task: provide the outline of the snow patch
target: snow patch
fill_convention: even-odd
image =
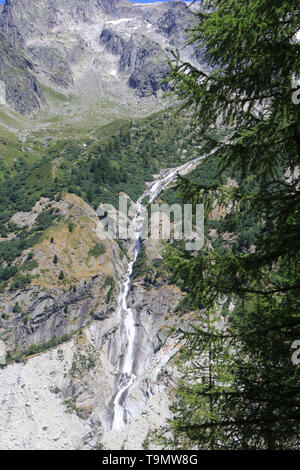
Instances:
[[[116,69],[112,69],[110,72],[110,75],[116,78],[118,77],[118,73]]]
[[[134,17],[135,18],[123,18],[116,20],[114,20],[106,21],[106,24],[111,24],[116,25],[126,22],[132,21],[138,19]]]

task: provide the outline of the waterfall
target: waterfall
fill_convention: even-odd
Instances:
[[[134,315],[132,309],[128,306],[127,301],[134,264],[140,251],[143,227],[142,212],[144,208],[143,203],[144,198],[149,198],[148,202],[151,203],[156,199],[158,195],[168,187],[179,174],[183,175],[189,172],[191,168],[196,166],[205,157],[198,157],[198,158],[182,165],[176,168],[166,170],[153,182],[139,199],[137,203],[138,209],[132,223],[134,234],[135,249],[133,259],[129,264],[127,273],[122,280],[122,285],[119,297],[119,314],[121,318],[121,326],[124,330],[126,339],[125,352],[121,367],[119,379],[119,389],[114,398],[113,404],[114,412],[112,426],[112,430],[119,430],[123,428],[128,420],[125,418],[126,410],[126,402],[130,389],[135,382],[136,378],[134,371],[135,344],[136,330]]]
[[[127,341],[125,353],[121,371],[120,382],[120,388],[114,400],[114,415],[112,429],[121,429],[124,424],[124,407],[122,404],[122,398],[134,382],[135,378],[133,371],[134,355],[135,325],[134,315],[132,309],[127,304],[127,300],[134,264],[140,251],[143,226],[138,220],[141,213],[142,207],[141,202],[138,201],[139,209],[134,218],[132,223],[135,230],[135,250],[133,259],[129,264],[127,273],[123,281],[119,298],[119,303],[120,307],[119,312],[122,318],[124,311],[123,323]]]

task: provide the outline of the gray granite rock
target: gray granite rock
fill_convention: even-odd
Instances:
[[[195,23],[195,16],[183,1],[172,1],[165,3],[138,5],[126,0],[39,0],[32,2],[25,0],[8,0],[0,13],[0,33],[5,39],[5,47],[0,47],[1,74],[0,79],[6,86],[6,103],[22,114],[29,114],[43,106],[45,100],[38,81],[61,92],[75,88],[77,94],[75,79],[81,80],[89,87],[99,87],[97,80],[90,84],[91,71],[100,81],[104,79],[103,71],[113,63],[108,55],[120,56],[119,71],[113,66],[111,73],[108,69],[107,77],[114,76],[120,83],[122,92],[125,96],[128,88],[136,90],[137,98],[156,96],[158,91],[164,91],[168,88],[166,82],[162,83],[169,71],[167,58],[171,56],[171,50],[177,48],[182,51],[185,60],[189,60],[195,52],[191,46],[183,49],[187,29]],[[194,57],[194,62],[202,63],[204,54],[200,50]],[[124,95],[121,101],[127,100]]]
[[[126,41],[119,35],[115,32],[109,29],[104,28],[100,36],[100,44],[104,45],[105,46],[107,51],[111,53],[116,55],[120,55],[123,54],[124,49],[126,45]]]
[[[5,86],[5,94],[6,102],[17,110],[20,114],[29,114],[34,111],[39,109],[45,101],[44,95],[35,77],[32,72],[32,63],[26,59],[20,50],[9,43],[0,32],[0,81],[4,82]]]
[[[120,71],[124,73],[130,73],[128,81],[129,86],[138,90],[140,96],[147,96],[152,94],[156,94],[159,89],[167,90],[167,85],[160,82],[166,77],[169,71],[169,67],[166,54],[159,44],[153,41],[141,34],[133,34],[124,49],[120,59]]]

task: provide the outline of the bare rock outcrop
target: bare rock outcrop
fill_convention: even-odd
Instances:
[[[35,77],[32,72],[33,65],[29,60],[24,57],[21,50],[14,47],[0,32],[0,79],[5,85],[5,97],[7,104],[11,105],[17,111],[22,114],[29,114],[39,109],[45,101],[44,95]]]
[[[91,89],[90,93],[104,88],[113,77],[117,82],[117,89],[120,94],[118,105],[124,101],[124,94],[129,94],[128,87],[135,91],[137,100],[157,96],[158,91],[167,89],[167,84],[163,82],[169,71],[168,59],[172,49],[177,48],[183,53],[185,59],[202,63],[203,55],[200,51],[195,55],[192,46],[184,48],[186,29],[194,24],[196,18],[184,2],[171,1],[166,3],[150,4],[135,4],[127,0],[69,0],[62,2],[58,0],[38,0],[34,3],[27,0],[8,0],[0,13],[0,32],[1,36],[0,57],[0,81],[4,81],[6,86],[6,103],[20,113],[27,115],[40,109],[45,103],[45,97],[40,83],[57,91],[64,93],[71,91],[77,94],[79,88],[82,95],[82,84]],[[116,70],[111,56],[118,56],[118,66]],[[105,74],[107,67],[113,69]],[[101,93],[96,98],[101,101]]]

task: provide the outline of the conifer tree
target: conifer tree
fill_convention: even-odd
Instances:
[[[212,243],[196,255],[171,247],[167,250],[166,261],[172,271],[174,280],[185,289],[197,314],[193,330],[185,334],[186,342],[182,354],[184,372],[173,407],[174,418],[170,423],[171,439],[163,439],[166,446],[178,448],[223,449],[295,449],[299,444],[300,420],[299,384],[300,368],[291,361],[293,341],[300,338],[299,297],[300,283],[299,260],[300,203],[299,180],[300,150],[300,107],[292,98],[292,84],[300,73],[300,45],[297,36],[300,18],[298,1],[273,0],[213,0],[203,2],[196,26],[191,30],[189,43],[195,45],[208,64],[207,73],[191,64],[181,62],[177,56],[169,78],[174,90],[183,103],[183,107],[193,111],[193,120],[203,138],[202,154],[207,154],[206,162],[213,158],[219,162],[219,175],[230,175],[238,184],[225,186],[221,177],[212,183],[198,185],[184,178],[180,184],[183,199],[194,204],[204,202],[207,216],[215,203],[228,214],[218,224],[219,240],[228,231],[235,233],[239,240],[220,247]],[[240,236],[245,226],[252,228],[250,247]]]

